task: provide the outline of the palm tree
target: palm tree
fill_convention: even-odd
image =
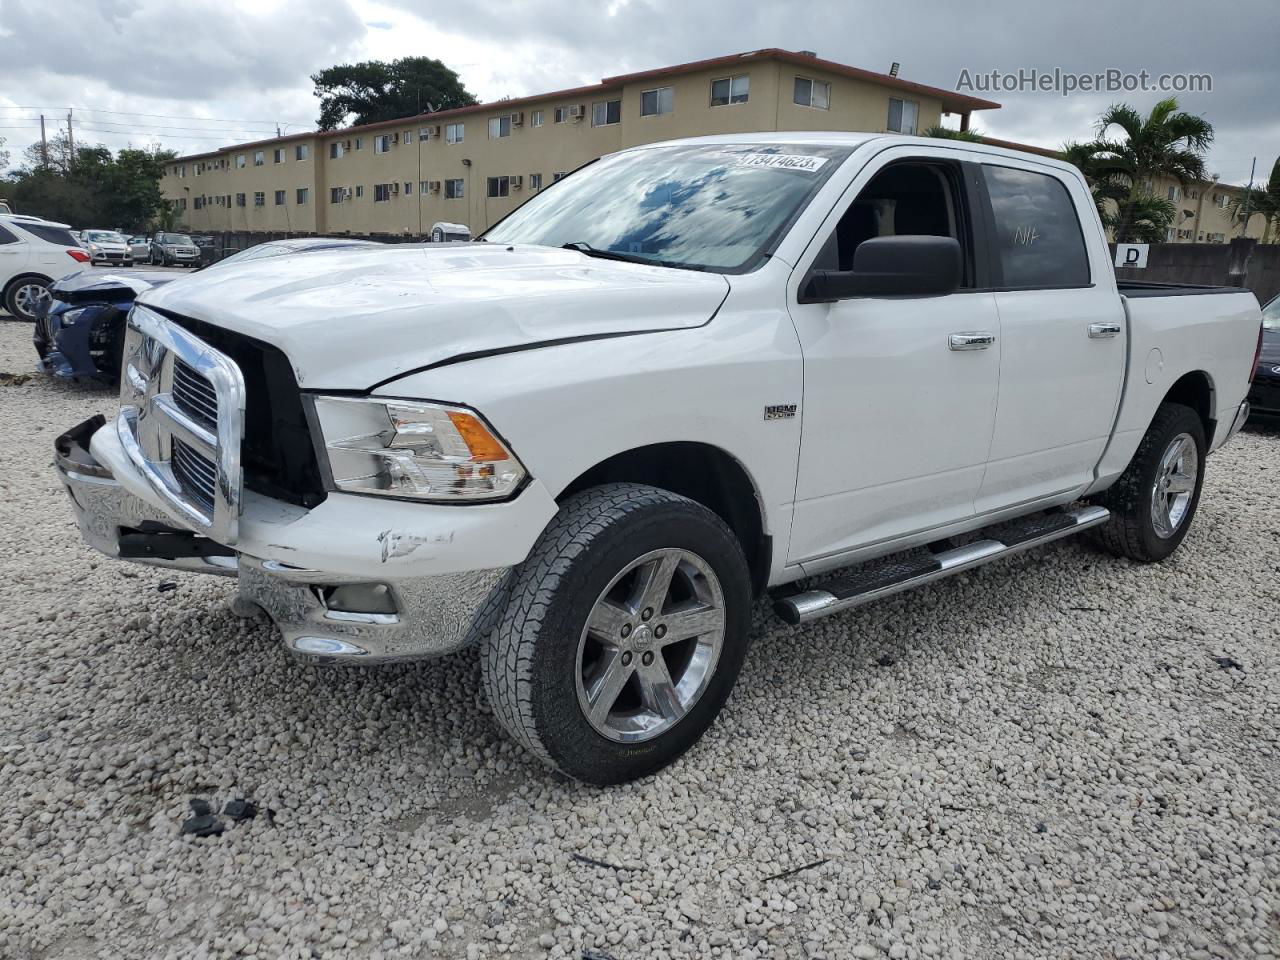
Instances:
[[[1232,220],[1241,225],[1241,235],[1247,235],[1248,222],[1255,215],[1262,215],[1264,227],[1262,243],[1270,243],[1273,227],[1280,227],[1280,159],[1276,160],[1266,186],[1250,187],[1241,195],[1233,197],[1230,205]]]
[[[1098,120],[1097,157],[1117,170],[1123,170],[1128,183],[1127,195],[1119,200],[1115,220],[1115,237],[1118,242],[1131,242],[1138,233],[1147,233],[1151,226],[1150,216],[1158,209],[1147,201],[1151,199],[1149,185],[1156,177],[1170,177],[1182,185],[1203,180],[1206,172],[1204,155],[1214,138],[1213,126],[1201,116],[1178,111],[1177,99],[1168,98],[1158,102],[1145,118],[1131,106],[1115,103]],[[1124,134],[1123,141],[1107,138],[1114,127]]]

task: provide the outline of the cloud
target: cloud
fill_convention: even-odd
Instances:
[[[884,72],[897,60],[904,78],[953,90],[963,69],[976,73],[1034,68],[1082,73],[1108,69],[1212,74],[1213,92],[1180,97],[1183,108],[1208,116],[1218,131],[1209,166],[1231,181],[1247,178],[1251,156],[1267,171],[1280,147],[1280,124],[1273,93],[1280,85],[1273,40],[1280,35],[1280,5],[1273,0],[1236,0],[1228,13],[1185,0],[1131,0],[1122,6],[1098,0],[1052,5],[1008,1],[959,5],[950,0],[911,0],[875,5],[844,0],[779,0],[769,5],[713,0],[479,0],[450,4],[405,0],[233,0],[186,2],[151,0],[0,0],[0,126],[5,124],[4,106],[59,103],[135,112],[312,122],[318,112],[308,76],[331,63],[421,54],[441,58],[484,101],[596,82],[600,77],[764,47],[816,50],[820,56]],[[1054,93],[993,94],[1004,108],[975,115],[974,124],[996,136],[1051,146],[1091,136],[1096,117],[1112,102],[1123,99],[1146,111],[1159,94],[1080,94],[1064,99]],[[164,133],[165,144],[186,151],[219,145],[213,132]],[[235,124],[209,124],[230,133]],[[225,142],[251,138],[238,131]],[[22,136],[9,130],[11,148]]]

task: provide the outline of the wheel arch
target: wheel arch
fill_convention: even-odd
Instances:
[[[1212,446],[1216,424],[1215,414],[1216,408],[1216,392],[1212,378],[1205,370],[1194,370],[1183,375],[1167,390],[1162,403],[1176,403],[1189,407],[1197,413],[1203,426],[1206,445]]]
[[[767,534],[762,503],[756,484],[743,464],[724,449],[710,444],[692,441],[670,441],[637,447],[615,454],[582,472],[557,495],[558,503],[586,488],[609,482],[641,483],[664,489],[696,501],[720,516],[739,540],[750,570],[753,590],[759,595],[767,585],[772,559],[772,538]]]
[[[24,271],[10,278],[0,290],[0,305],[8,310],[8,298],[11,290],[20,282],[26,280],[38,280],[50,287],[53,283],[53,279],[41,273],[33,271]]]

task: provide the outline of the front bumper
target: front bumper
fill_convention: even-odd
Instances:
[[[146,480],[136,474],[120,446],[115,426],[98,417],[74,427],[56,441],[55,467],[71,499],[84,541],[108,556],[178,569],[238,576],[239,600],[259,607],[279,626],[287,650],[308,662],[361,664],[439,656],[464,648],[491,630],[505,605],[512,580],[512,567],[524,557],[556,507],[543,488],[531,485],[515,501],[487,506],[440,506],[335,494],[310,512],[261,497],[247,497],[234,550],[221,548],[196,535],[150,500]],[[337,609],[332,599],[336,589],[354,584],[374,589],[391,600],[379,613]],[[180,540],[192,556],[139,555],[138,543],[149,539]]]

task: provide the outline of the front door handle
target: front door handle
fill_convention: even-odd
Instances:
[[[994,334],[989,332],[962,332],[949,334],[949,349],[953,351],[963,351],[984,350],[988,348],[994,343],[996,338]]]
[[[1096,322],[1089,325],[1088,336],[1093,339],[1098,339],[1113,338],[1120,334],[1122,328],[1120,323],[1116,322]]]

